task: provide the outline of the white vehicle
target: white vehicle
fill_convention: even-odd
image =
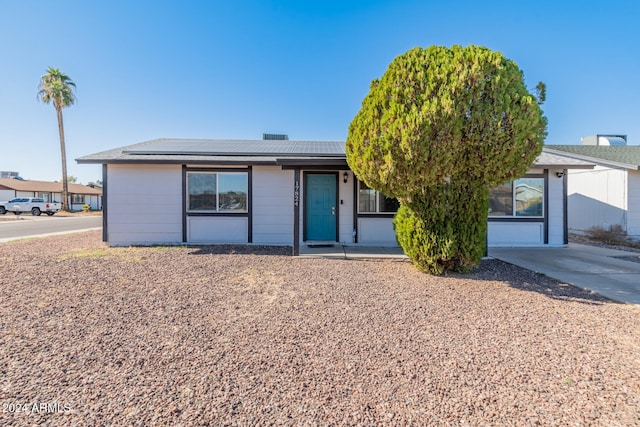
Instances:
[[[41,213],[45,213],[50,216],[61,210],[61,205],[57,202],[46,202],[41,198],[24,197],[22,198],[17,198],[7,201],[0,201],[0,215],[4,215],[7,212],[12,212],[17,215],[28,212],[35,216],[39,216]]]

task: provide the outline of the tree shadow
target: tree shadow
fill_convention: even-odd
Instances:
[[[482,259],[480,265],[467,274],[451,274],[451,276],[476,280],[488,280],[505,282],[511,287],[519,290],[538,293],[555,300],[575,302],[592,305],[613,304],[624,304],[608,298],[589,290],[583,289],[573,285],[560,282],[545,275],[495,259]]]

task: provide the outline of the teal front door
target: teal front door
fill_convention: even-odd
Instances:
[[[337,206],[336,202],[337,182],[337,175],[332,173],[308,173],[305,177],[305,220],[304,239],[308,241],[337,241]]]

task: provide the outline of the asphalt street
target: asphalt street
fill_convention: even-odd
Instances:
[[[102,227],[102,216],[50,216],[43,215],[36,217],[29,215],[15,215],[11,213],[0,216],[0,243],[18,239],[66,233],[94,229],[98,229]]]

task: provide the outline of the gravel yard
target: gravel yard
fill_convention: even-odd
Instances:
[[[275,248],[197,247],[107,248],[100,240],[100,231],[0,244],[0,396],[2,425],[457,425],[536,425],[619,426],[640,425],[640,307],[619,304],[496,260],[487,260],[472,274],[436,277],[420,273],[407,262],[394,260],[339,260],[295,258]]]

